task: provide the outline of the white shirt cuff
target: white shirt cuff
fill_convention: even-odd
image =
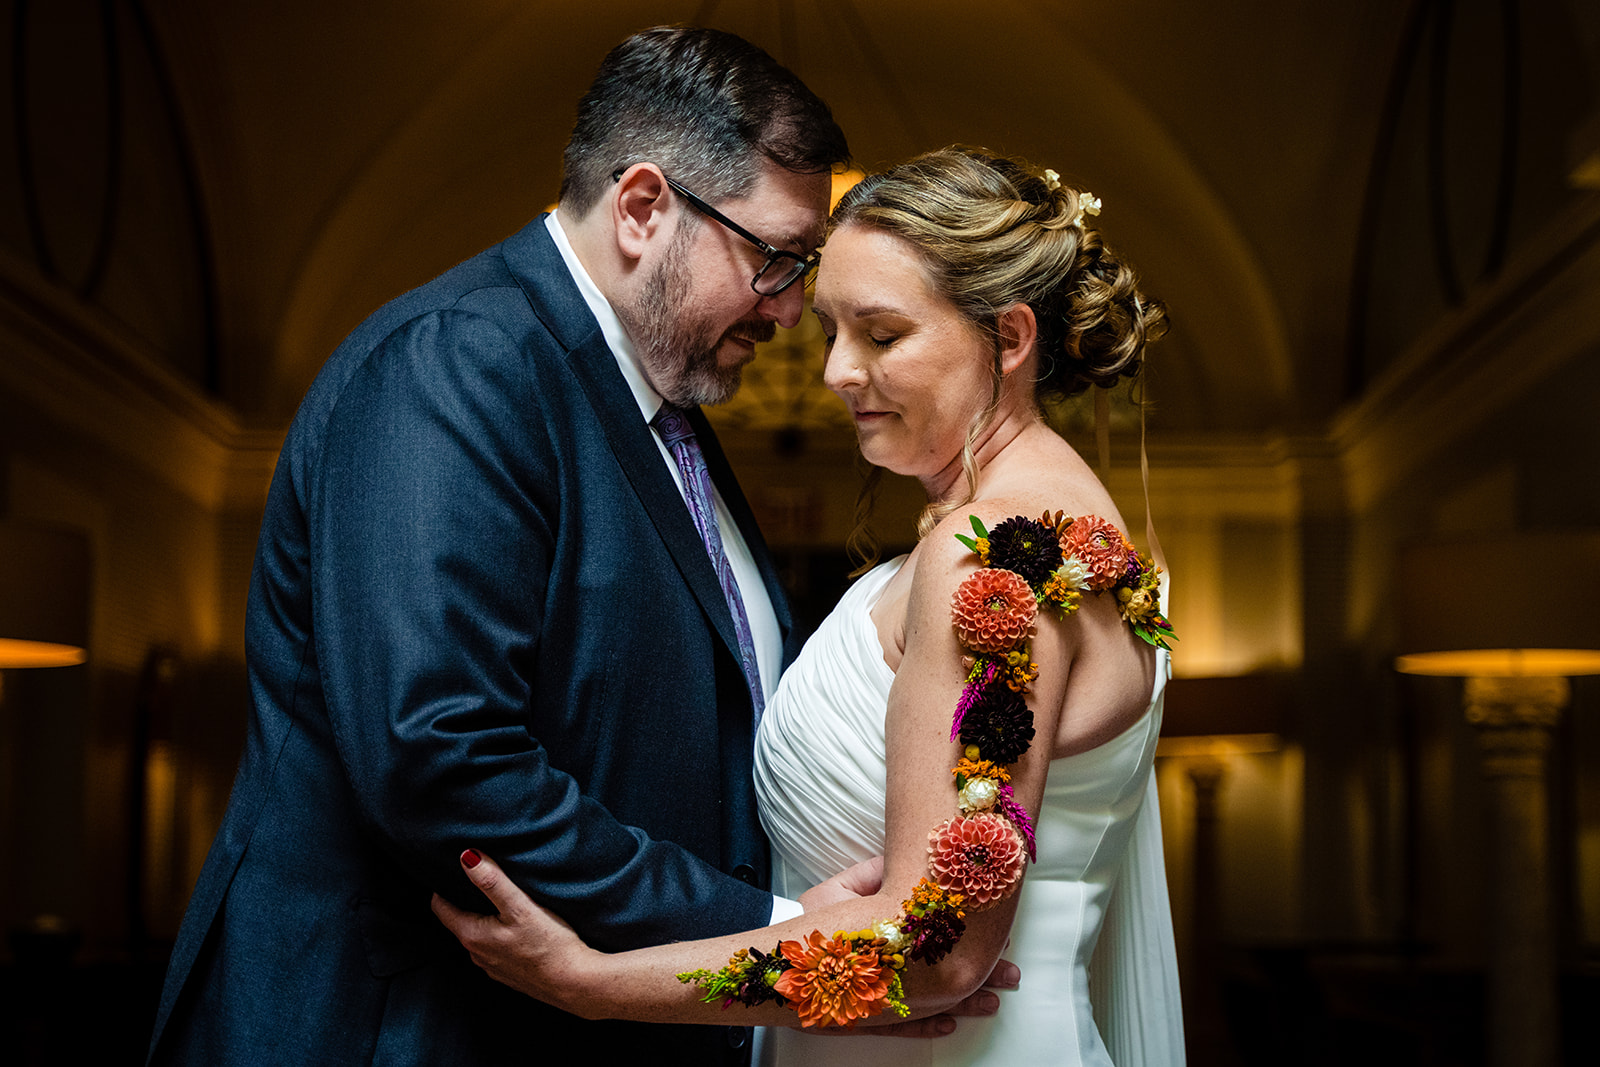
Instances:
[[[774,894],[771,922],[770,926],[804,914],[804,909],[799,902]]]

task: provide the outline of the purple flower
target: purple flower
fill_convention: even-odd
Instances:
[[[1026,851],[1030,862],[1036,862],[1036,846],[1034,828],[1026,809],[1016,802],[1012,785],[1008,782],[1001,785],[996,809],[1016,826],[1023,839]]]
[[[986,690],[1000,675],[999,665],[993,660],[984,660],[969,680],[962,693],[955,712],[950,737],[950,741],[956,741],[960,734],[964,717]]]

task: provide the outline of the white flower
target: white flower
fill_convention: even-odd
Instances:
[[[1070,588],[1080,591],[1086,591],[1090,588],[1089,583],[1090,573],[1085,563],[1076,556],[1068,556],[1055,573],[1063,579]]]
[[[1101,200],[1088,192],[1080,192],[1077,201],[1077,209],[1071,222],[1072,226],[1081,226],[1086,214],[1098,216],[1101,212]]]
[[[961,810],[965,815],[988,810],[993,807],[998,797],[998,785],[995,780],[986,778],[967,778],[965,786],[958,792],[958,802]]]
[[[1048,190],[1054,191],[1060,187],[1060,175],[1053,169],[1046,168],[1043,172],[1043,177]]]
[[[901,952],[909,945],[909,940],[898,923],[891,920],[882,920],[874,924],[873,931],[876,936],[885,940],[887,949],[892,952]]]

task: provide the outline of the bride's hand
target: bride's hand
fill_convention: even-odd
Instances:
[[[810,911],[835,903],[852,900],[877,893],[882,884],[883,856],[875,856],[851,867],[807,890],[798,898],[803,910]]]
[[[585,1007],[572,996],[587,960],[603,955],[588,947],[566,922],[531,899],[506,876],[493,860],[470,848],[459,857],[467,877],[494,904],[496,915],[485,915],[463,910],[437,894],[432,897],[432,911],[466,948],[472,960],[493,979],[534,998],[581,1016]]]

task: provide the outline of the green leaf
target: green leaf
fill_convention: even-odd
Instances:
[[[988,532],[980,519],[975,515],[970,515],[969,517],[972,527],[979,538],[988,538]]]
[[[1138,637],[1154,647],[1165,650],[1172,651],[1168,640],[1177,640],[1175,633],[1154,630],[1142,625],[1135,624],[1130,627]]]
[[[975,554],[977,550],[977,545],[976,540],[961,534],[955,534],[955,538]]]

